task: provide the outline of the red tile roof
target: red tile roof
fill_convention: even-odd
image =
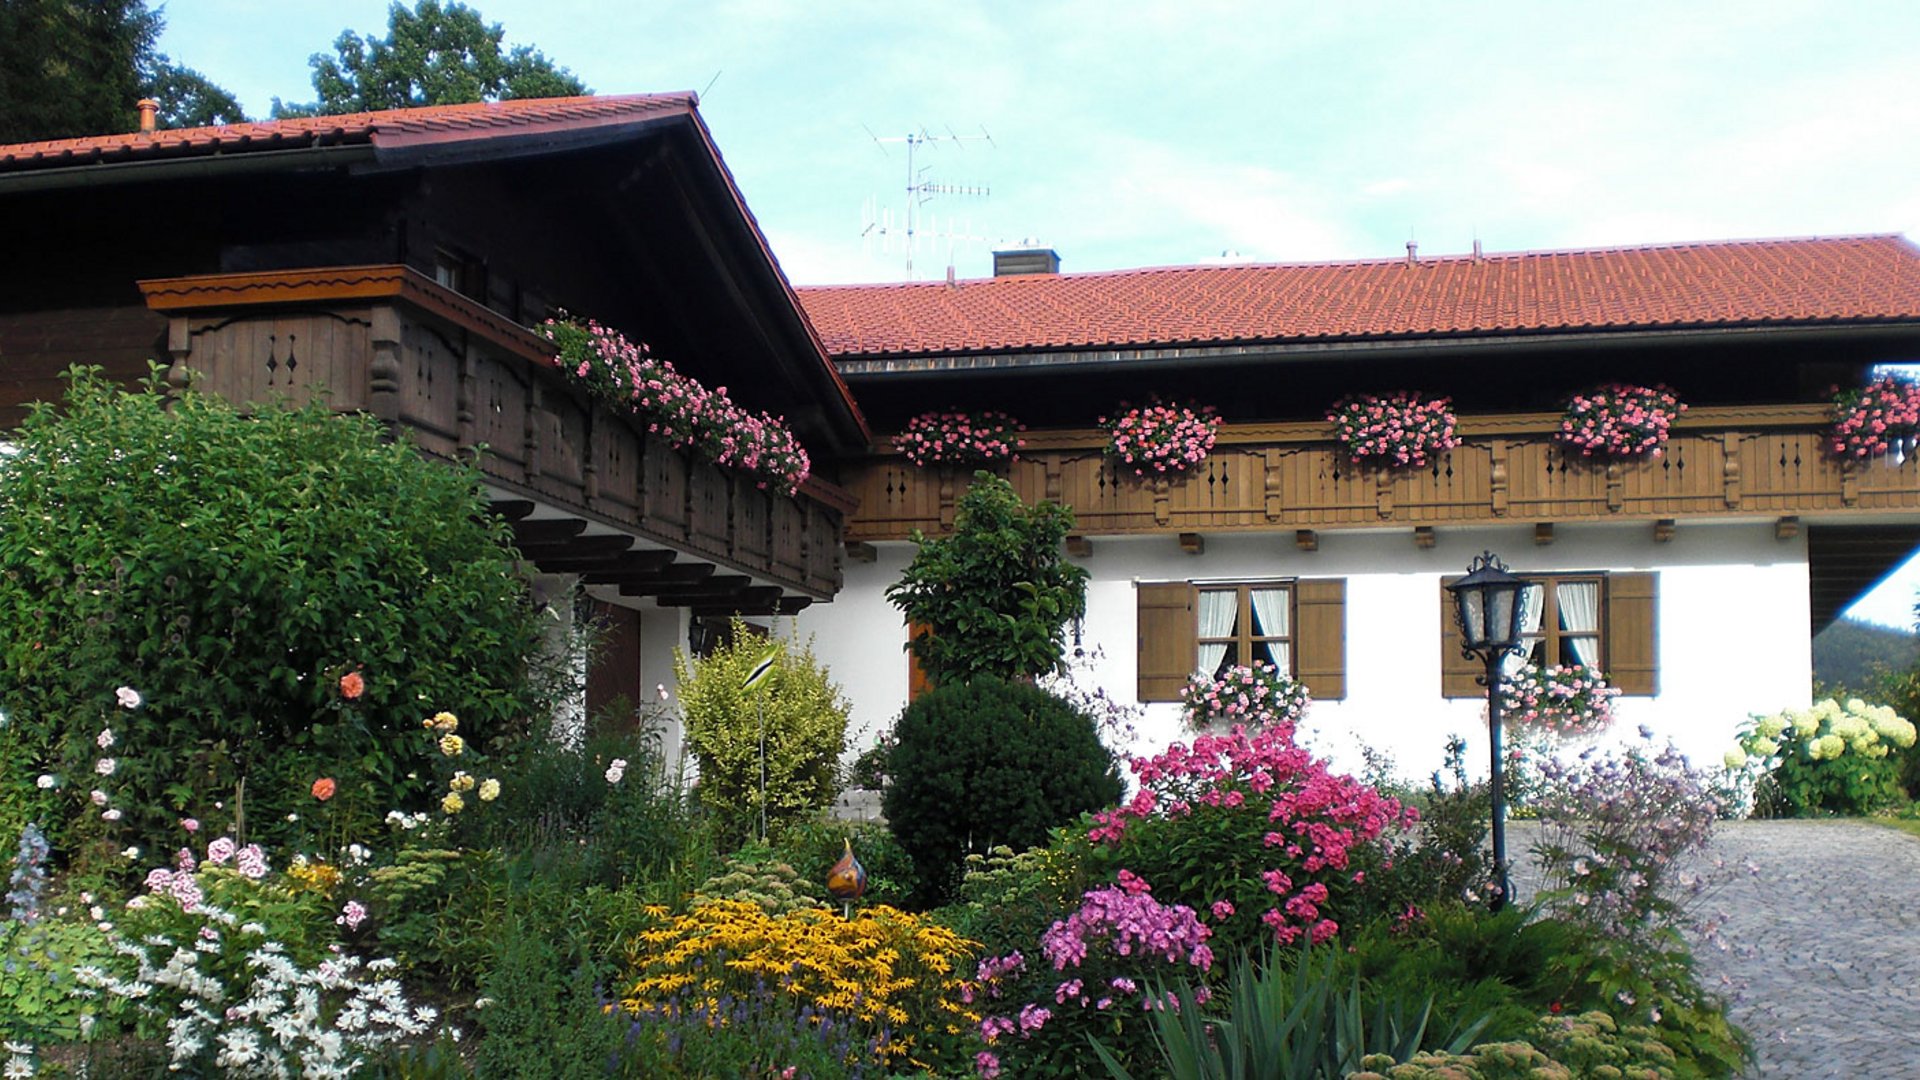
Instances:
[[[0,173],[62,167],[365,143],[378,149],[485,138],[583,130],[693,111],[697,97],[689,93],[536,99],[418,108],[57,140],[0,146]]]
[[[1179,267],[1070,275],[1032,275],[970,281],[805,288],[798,295],[833,356],[854,356],[1392,338],[1409,336],[1869,322],[1920,318],[1920,248],[1898,235],[1716,242],[1595,250],[1488,255],[1284,265]]]

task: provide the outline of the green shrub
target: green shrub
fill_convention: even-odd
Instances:
[[[772,837],[773,850],[793,867],[802,879],[817,884],[824,883],[832,867],[844,854],[844,845],[850,843],[859,862],[868,872],[868,888],[860,902],[867,905],[884,904],[899,907],[909,900],[915,880],[912,862],[886,825],[874,822],[839,821],[821,814],[787,824]]]
[[[915,865],[918,900],[935,907],[951,895],[968,852],[983,853],[1000,844],[1023,849],[1043,842],[1049,829],[1117,800],[1123,789],[1112,755],[1100,742],[1092,720],[1059,699],[1031,685],[982,675],[969,682],[943,684],[909,704],[896,725],[897,744],[890,756],[894,777],[882,804],[891,829]]]
[[[806,816],[827,807],[838,792],[838,764],[845,742],[849,705],[807,644],[759,637],[737,621],[730,641],[700,659],[676,651],[674,662],[687,743],[699,766],[698,800],[714,818],[722,843],[732,848],[760,834],[763,817],[768,829]],[[743,685],[756,666],[771,654],[774,666],[751,692]]]
[[[771,915],[779,915],[805,908],[826,908],[824,888],[818,883],[805,878],[790,864],[779,859],[771,849],[757,845],[750,845],[724,860],[722,872],[703,882],[695,892],[692,903],[697,904],[726,899],[752,903]]]
[[[1789,710],[1773,716],[1755,717],[1740,732],[1738,749],[1726,755],[1730,769],[1765,772],[1756,787],[1756,813],[1766,816],[1799,817],[1833,814],[1857,816],[1903,805],[1908,796],[1901,786],[1904,753],[1915,748],[1915,726],[1888,706],[1870,705],[1858,697],[1842,700],[1829,698],[1806,709]]]
[[[514,565],[507,527],[489,514],[474,472],[426,459],[369,416],[332,416],[323,405],[242,413],[219,399],[190,393],[169,408],[155,385],[123,393],[94,372],[74,370],[64,406],[36,405],[13,439],[17,449],[0,467],[0,697],[0,834],[33,815],[50,822],[57,851],[96,838],[101,853],[160,843],[184,814],[218,827],[244,811],[249,837],[278,846],[304,829],[286,818],[313,805],[308,786],[322,775],[338,778],[341,802],[373,814],[426,802],[432,743],[419,737],[421,717],[443,708],[459,713],[466,742],[487,750],[515,737],[552,699],[539,663],[542,622]],[[98,786],[124,816],[108,824],[88,796]],[[364,695],[349,703],[339,680],[356,671],[364,677]],[[138,708],[115,700],[122,686],[139,692]],[[49,790],[34,786],[43,772],[58,780]]]
[[[1087,571],[1067,561],[1061,547],[1075,520],[1070,509],[1046,501],[1027,508],[1008,480],[981,471],[957,504],[953,534],[931,539],[916,531],[913,538],[919,550],[901,578],[885,595],[911,622],[926,625],[931,632],[914,638],[909,646],[933,682],[961,681],[983,673],[1009,678],[1038,676],[1057,669],[1065,652],[1065,625],[1084,616]]]
[[[1004,955],[1020,949],[1029,949],[1053,923],[1078,905],[1088,887],[1086,827],[1081,822],[1055,829],[1046,845],[1016,852],[1005,844],[984,853],[970,853],[965,858],[964,875],[955,894],[954,903],[936,913],[941,921],[965,937],[981,942],[984,955]]]

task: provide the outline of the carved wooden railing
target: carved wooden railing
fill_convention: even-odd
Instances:
[[[1899,453],[1861,462],[1841,462],[1823,449],[1829,407],[1817,403],[1750,407],[1695,407],[1676,423],[1661,457],[1621,463],[1598,462],[1564,450],[1551,439],[1560,414],[1534,413],[1460,418],[1461,445],[1425,468],[1387,471],[1356,466],[1333,442],[1327,425],[1314,423],[1224,425],[1210,458],[1187,477],[1142,479],[1104,458],[1102,433],[1091,430],[1027,431],[1020,460],[1000,468],[1026,500],[1048,498],[1073,507],[1079,531],[1088,535],[1267,529],[1331,529],[1402,524],[1415,527],[1512,521],[1561,522],[1727,516],[1788,516],[1814,512],[1867,513],[1920,510],[1920,459]],[[915,528],[934,534],[951,526],[955,501],[968,485],[966,470],[916,468],[897,455],[883,452],[845,475],[843,482],[860,503],[848,526],[849,540],[902,539]]]
[[[841,526],[852,501],[830,485],[810,481],[796,497],[781,496],[645,433],[644,428],[592,401],[553,367],[552,348],[540,336],[402,266],[384,266],[197,277],[142,282],[150,307],[169,316],[170,383],[249,404],[277,397],[299,404],[323,396],[336,411],[364,411],[408,430],[422,451],[441,458],[475,461],[491,485],[820,599],[830,598],[841,585]]]

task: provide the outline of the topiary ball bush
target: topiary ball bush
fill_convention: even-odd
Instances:
[[[897,722],[891,764],[894,778],[882,805],[897,840],[913,861],[917,880],[916,901],[932,907],[951,899],[967,855],[1004,845],[1020,850],[1045,842],[1049,830],[1082,814],[1117,802],[1123,789],[1113,754],[1100,743],[1093,720],[1062,700],[1030,684],[982,676],[966,682],[941,685],[911,703]]]

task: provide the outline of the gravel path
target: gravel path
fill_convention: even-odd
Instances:
[[[1757,874],[1741,874],[1707,901],[1712,910],[1728,913],[1725,951],[1701,946],[1696,954],[1704,983],[1729,997],[1731,1018],[1753,1037],[1756,1061],[1744,1075],[1751,1080],[1904,1080],[1920,1077],[1920,839],[1894,830],[1856,822],[1770,821],[1721,824],[1711,854],[1734,866],[1755,865]],[[1533,838],[1521,822],[1510,838],[1510,851],[1525,852]],[[1517,894],[1527,886],[1516,879]]]

